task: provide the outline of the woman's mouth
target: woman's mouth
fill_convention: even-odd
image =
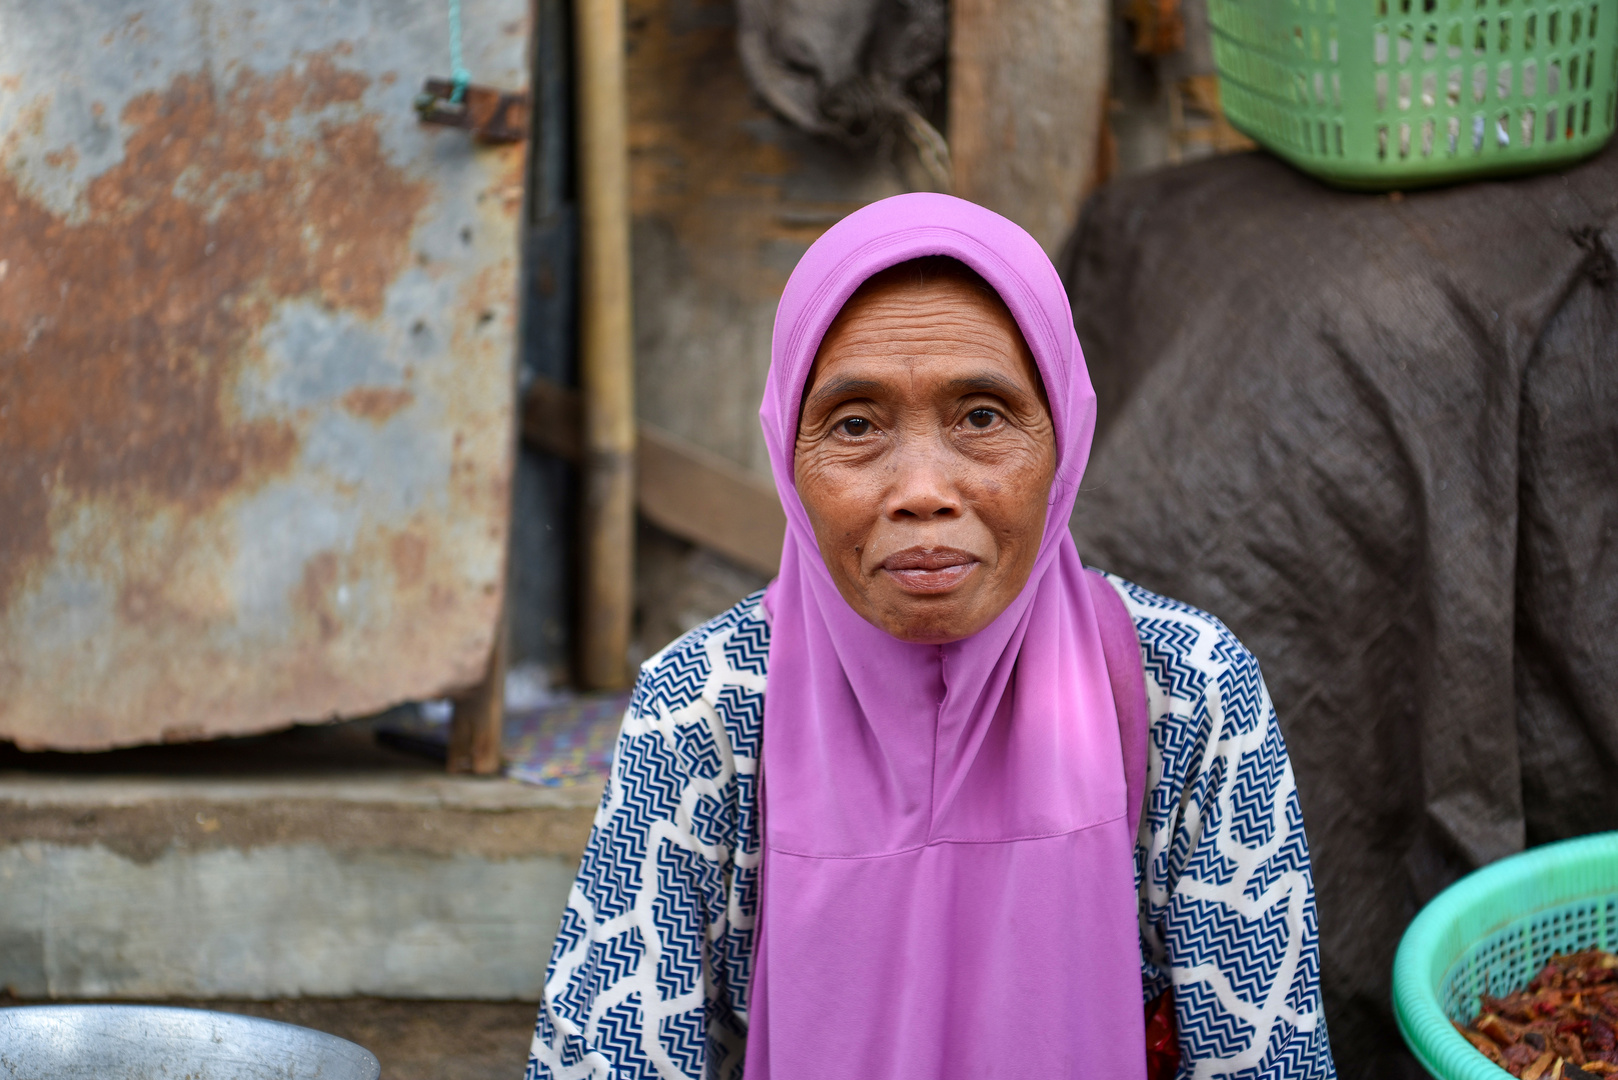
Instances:
[[[955,549],[918,547],[905,550],[888,557],[880,566],[904,591],[917,594],[931,594],[948,592],[956,587],[970,575],[978,564],[978,560],[968,553]]]

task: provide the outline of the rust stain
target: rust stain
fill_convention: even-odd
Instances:
[[[339,579],[338,557],[333,551],[323,551],[305,561],[303,576],[296,592],[297,609],[314,623],[321,641],[326,642],[336,637],[343,626],[335,604],[335,594]]]
[[[160,589],[154,583],[146,581],[135,581],[127,584],[120,590],[117,608],[120,618],[129,623],[140,624],[154,617],[164,606]]]
[[[127,140],[122,162],[91,181],[69,221],[35,201],[5,167],[17,136],[0,145],[0,234],[6,237],[6,273],[0,291],[0,461],[0,608],[52,551],[51,509],[85,499],[110,504],[133,518],[159,510],[192,517],[288,468],[297,458],[300,434],[285,418],[244,419],[234,406],[235,379],[278,303],[302,297],[370,319],[381,313],[386,286],[408,265],[410,231],[429,198],[429,188],[387,161],[374,115],[320,120],[309,135],[292,138],[271,125],[361,99],[369,78],[320,54],[272,76],[243,72],[223,87],[202,73],[178,76],[165,89],[133,98],[120,113]],[[131,580],[123,611],[139,618],[162,593]],[[44,99],[25,109],[24,125],[43,123]],[[365,405],[385,410],[384,398]]]
[[[159,738],[162,743],[181,743],[197,741],[206,737],[206,730],[200,725],[186,724],[184,725],[172,725],[162,728]]]
[[[25,135],[37,137],[42,134],[52,99],[50,94],[46,92],[19,107],[16,120],[11,131],[0,142],[0,161],[8,158],[14,153],[17,145]]]
[[[71,169],[75,167],[78,161],[77,151],[71,146],[61,149],[49,152],[43,155],[43,159],[47,165],[53,168],[62,168]]]
[[[340,400],[342,406],[349,414],[381,424],[415,401],[415,394],[407,389],[394,387],[362,386],[347,391]]]
[[[407,530],[395,534],[389,541],[389,559],[399,586],[405,588],[416,586],[424,579],[427,561],[428,545],[426,538],[419,533]]]
[[[138,12],[127,17],[120,26],[105,34],[101,40],[102,46],[110,46],[120,34],[126,35],[137,41],[145,42],[149,36],[144,28],[140,24],[145,14]]]

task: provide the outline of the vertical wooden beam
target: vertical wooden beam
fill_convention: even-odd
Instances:
[[[580,664],[581,681],[590,689],[626,686],[630,676],[627,659],[633,602],[634,466],[635,443],[623,0],[575,0],[575,41],[577,67],[579,193],[581,232],[580,273],[580,384],[584,400],[583,521]]]
[[[1064,241],[1094,174],[1108,86],[1108,1],[1104,0],[952,0],[949,132],[955,194],[986,206],[1023,225],[1053,256]]]
[[[447,760],[448,772],[481,775],[494,775],[500,772],[502,764],[502,739],[504,715],[504,688],[508,657],[509,623],[503,606],[487,670],[479,683],[454,698]]]

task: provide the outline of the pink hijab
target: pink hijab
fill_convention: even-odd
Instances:
[[[1120,737],[1095,611],[1067,525],[1091,445],[1096,404],[1059,277],[1037,243],[1017,225],[984,208],[942,194],[910,194],[871,204],[831,228],[799,261],[780,302],[761,420],[788,523],[780,574],[765,597],[772,625],[763,732],[763,861],[745,1076],[750,1080],[986,1080],[997,1077],[1142,1079],[1145,1075],[1137,904]],[[793,452],[800,399],[820,341],[848,297],[873,273],[928,254],[952,256],[980,273],[1004,298],[1037,362],[1052,409],[1059,458],[1041,548],[1026,588],[996,621],[969,639],[943,646],[902,643],[859,617],[837,593],[794,487]]]

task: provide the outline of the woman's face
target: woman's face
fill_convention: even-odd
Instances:
[[[938,275],[919,283],[914,270],[899,269],[873,278],[844,307],[822,342],[805,391],[795,447],[794,478],[825,563],[842,596],[863,618],[905,642],[941,644],[974,635],[1002,612],[1025,586],[1041,542],[1056,459],[1054,431],[1041,380],[1017,325],[1002,301],[958,276]]]

